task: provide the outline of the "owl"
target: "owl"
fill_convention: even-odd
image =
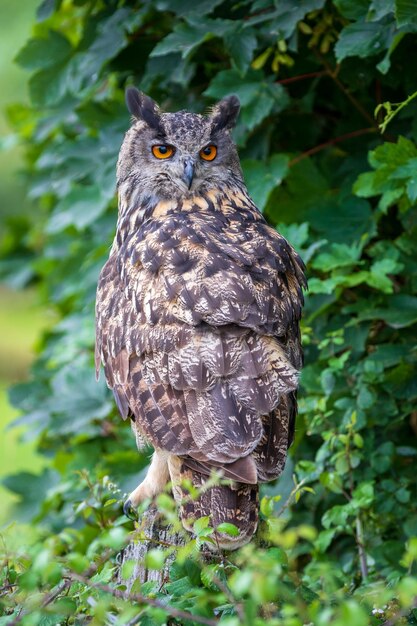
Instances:
[[[282,472],[293,435],[297,408],[296,393],[302,360],[299,325],[305,284],[304,264],[289,243],[268,224],[248,194],[231,132],[241,107],[237,96],[228,96],[216,104],[207,116],[184,111],[164,113],[152,99],[134,88],[128,88],[125,101],[134,120],[123,141],[117,167],[117,185],[119,204],[117,228],[110,255],[99,276],[96,306],[96,369],[103,364],[106,380],[123,419],[129,418],[139,447],[146,441],[155,450],[146,477],[125,502],[125,513],[145,499],[155,497],[170,482],[184,528],[191,532],[196,519],[209,515],[213,529],[226,522],[237,526],[237,536],[214,531],[217,548],[231,550],[249,542],[258,527],[258,484],[276,479]],[[198,497],[190,497],[189,486],[195,486]]]

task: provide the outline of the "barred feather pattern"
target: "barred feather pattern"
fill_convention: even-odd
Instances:
[[[109,258],[100,275],[97,294],[96,317],[96,356],[97,374],[101,363],[122,417],[133,419],[134,429],[157,449],[168,451],[178,460],[171,474],[184,526],[190,530],[192,520],[210,514],[214,525],[228,520],[240,529],[240,538],[220,537],[221,547],[236,547],[249,540],[257,528],[258,483],[275,479],[282,471],[294,430],[298,376],[302,363],[299,328],[305,280],[303,263],[288,242],[268,225],[250,198],[242,181],[236,176],[226,189],[210,187],[182,198],[162,199],[138,194],[133,180],[119,180],[119,219],[117,233]],[[179,479],[185,477],[198,487],[202,487],[213,467],[235,482],[209,489],[196,501],[185,502]]]

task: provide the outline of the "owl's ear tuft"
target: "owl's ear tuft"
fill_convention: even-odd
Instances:
[[[163,132],[160,116],[157,105],[150,97],[136,89],[135,87],[128,87],[125,94],[127,107],[130,113],[139,120],[144,120],[148,126],[162,134]]]
[[[234,127],[239,113],[240,107],[239,99],[235,95],[231,95],[222,99],[213,107],[212,116],[213,119],[212,132],[216,132],[222,130],[228,130]]]

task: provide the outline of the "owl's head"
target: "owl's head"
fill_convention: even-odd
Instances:
[[[185,111],[173,113],[163,113],[152,99],[134,88],[127,88],[126,99],[128,108],[133,117],[133,123],[124,140],[120,154],[118,165],[118,180],[119,188],[125,182],[130,182],[145,195],[156,200],[188,197],[224,185],[230,185],[234,179],[243,180],[236,148],[230,134],[238,116],[240,105],[237,96],[226,97],[215,105],[209,115],[205,116]]]

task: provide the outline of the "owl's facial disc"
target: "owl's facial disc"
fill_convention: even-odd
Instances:
[[[231,137],[231,130],[235,124],[239,109],[239,100],[234,96],[230,96],[217,103],[207,116],[184,111],[173,113],[163,113],[152,99],[134,88],[129,88],[126,93],[126,99],[129,110],[134,118],[134,122],[127,134],[120,154],[118,172],[118,185],[125,180],[134,179],[142,194],[155,199],[179,199],[205,193],[210,190],[230,186],[237,179],[242,181],[242,174],[236,148]]]

